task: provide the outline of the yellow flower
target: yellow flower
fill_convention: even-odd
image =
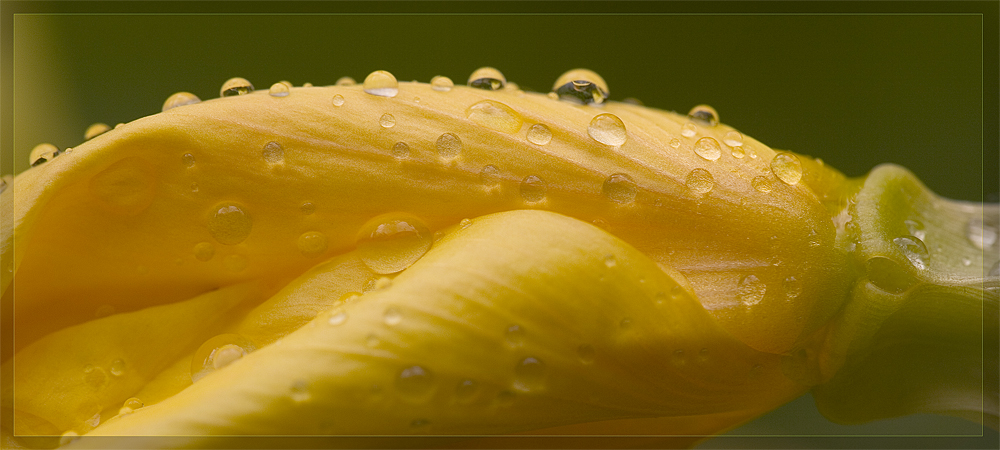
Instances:
[[[573,70],[546,95],[519,91],[494,69],[483,68],[462,87],[440,78],[430,84],[398,82],[387,72],[373,72],[362,85],[293,88],[283,82],[256,93],[245,79],[229,80],[218,99],[203,102],[184,92],[168,99],[162,112],[110,130],[11,179],[2,196],[2,299],[16,314],[13,357],[5,357],[4,409],[16,418],[3,439],[18,445],[17,435],[58,435],[71,446],[73,436],[164,436],[150,446],[204,446],[209,436],[283,435],[486,435],[511,433],[705,435],[717,433],[771,410],[813,388],[820,408],[837,421],[854,422],[920,412],[956,413],[996,426],[996,343],[981,340],[996,328],[997,275],[987,273],[997,258],[981,251],[996,244],[997,208],[938,199],[902,168],[884,165],[862,179],[850,180],[818,160],[773,149],[721,123],[710,107],[698,106],[687,117],[627,103],[605,102],[608,86],[591,71]]]

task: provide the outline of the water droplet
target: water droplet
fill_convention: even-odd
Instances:
[[[497,69],[490,67],[482,67],[473,72],[468,79],[468,86],[479,89],[494,90],[500,90],[505,86],[506,80],[503,74]]]
[[[463,404],[467,404],[473,401],[480,390],[480,385],[475,380],[469,379],[464,379],[457,384],[455,392],[455,397],[457,402]]]
[[[98,307],[95,312],[95,318],[99,318],[106,317],[112,315],[116,312],[116,308],[112,305],[108,304],[105,304]]]
[[[432,373],[427,369],[418,365],[414,365],[403,369],[398,376],[395,383],[396,390],[399,396],[405,400],[412,402],[422,402],[430,399],[434,392],[436,386],[435,379]]]
[[[689,173],[686,179],[686,185],[695,195],[704,195],[711,191],[714,187],[714,179],[710,172],[701,168],[696,168]]]
[[[196,162],[196,160],[193,154],[189,153],[185,153],[182,157],[182,163],[185,167],[190,168],[195,166]]]
[[[125,401],[122,407],[119,412],[120,415],[130,414],[136,410],[140,409],[145,405],[140,399],[135,397],[131,397]]]
[[[166,111],[177,107],[199,103],[200,99],[196,96],[188,92],[178,92],[173,94],[167,98],[162,107],[161,111]]]
[[[435,145],[439,156],[443,159],[448,160],[456,158],[460,153],[463,147],[461,140],[456,134],[448,132],[449,133],[443,133],[437,140]]]
[[[46,143],[42,143],[34,147],[29,154],[29,163],[33,167],[54,159],[59,152],[58,148],[52,144]]]
[[[339,107],[343,105],[345,101],[344,97],[340,94],[335,94],[332,98],[332,103],[335,107]]]
[[[387,277],[381,276],[383,277],[374,277],[368,280],[362,287],[362,291],[366,293],[372,291],[381,290],[387,288],[391,285],[391,279]]]
[[[707,348],[703,348],[699,350],[698,356],[699,362],[703,363],[707,361],[709,357],[710,353],[709,349]]]
[[[742,146],[743,142],[743,136],[740,132],[735,130],[731,130],[724,135],[723,142],[727,145],[731,147],[737,147]]]
[[[741,159],[745,157],[746,153],[743,147],[741,146],[735,146],[734,148],[733,146],[731,153],[734,158]]]
[[[195,193],[199,192],[199,187],[197,183],[198,182],[192,182],[190,186],[190,188],[191,192]]]
[[[357,84],[356,80],[351,77],[347,76],[343,76],[338,79],[335,83],[336,86],[353,86]]]
[[[624,123],[615,115],[608,113],[604,113],[598,115],[593,118],[588,127],[588,133],[591,138],[603,144],[611,146],[621,146],[627,141],[627,133]]]
[[[283,163],[283,147],[278,143],[273,141],[268,143],[263,147],[262,154],[263,159],[269,164],[279,164]]]
[[[395,118],[393,115],[386,113],[380,117],[379,121],[380,125],[384,128],[391,128],[396,124]]]
[[[671,356],[671,363],[675,366],[682,366],[686,365],[685,351],[682,349],[675,349]]]
[[[529,175],[523,179],[520,185],[520,194],[523,200],[530,203],[542,202],[546,197],[547,184],[544,180],[537,176],[533,175]]]
[[[469,227],[472,223],[471,219],[467,218],[465,218],[460,221],[459,225],[460,229],[465,229]]]
[[[366,93],[382,97],[395,97],[398,93],[398,81],[392,74],[386,71],[379,70],[371,73],[365,79],[363,83],[363,89]]]
[[[384,311],[383,318],[384,323],[388,326],[394,326],[399,324],[402,320],[402,313],[398,308],[390,306]]]
[[[554,100],[559,100],[558,94],[554,93],[556,92],[551,92],[547,94],[547,96],[548,98]]]
[[[681,141],[680,140],[676,138],[672,138],[669,143],[670,146],[675,149],[680,147],[681,143]]]
[[[739,283],[737,289],[737,297],[740,302],[749,307],[760,303],[764,297],[766,290],[766,285],[754,275],[750,274],[743,277]]]
[[[524,343],[526,332],[521,326],[515,324],[508,326],[504,333],[505,340],[508,345],[513,348],[521,347]]]
[[[633,322],[631,318],[623,318],[620,322],[619,324],[622,329],[629,329],[633,326]]]
[[[431,79],[431,86],[433,90],[441,92],[446,92],[451,91],[454,85],[453,81],[449,78],[444,76],[436,76]]]
[[[758,156],[756,150],[748,145],[743,146],[746,151],[747,155],[749,155],[751,159],[756,159]]]
[[[606,267],[611,268],[616,266],[617,265],[617,261],[614,255],[609,255],[611,254],[605,256],[604,262]]]
[[[80,438],[79,434],[74,431],[70,430],[63,433],[60,438],[59,443],[60,447],[66,446]]]
[[[126,365],[125,361],[121,359],[117,359],[112,362],[110,367],[110,371],[113,376],[120,377],[125,373]]]
[[[924,240],[926,236],[924,225],[920,222],[916,220],[905,220],[904,224],[909,234],[918,238],[919,239]]]
[[[969,240],[977,249],[984,249],[992,247],[997,241],[998,235],[998,231],[996,227],[985,224],[981,217],[973,217],[968,223],[966,229],[966,233]]]
[[[373,334],[370,334],[366,336],[365,340],[365,344],[367,347],[372,348],[376,347],[379,343],[378,337]]]
[[[788,300],[792,300],[796,298],[801,294],[803,289],[802,284],[798,279],[793,276],[789,276],[783,281],[782,285],[785,295]]]
[[[204,262],[208,261],[212,259],[215,253],[214,245],[208,242],[202,242],[195,245],[193,251],[196,258],[200,261]]]
[[[962,265],[966,267],[970,266],[972,262],[970,258],[966,257],[963,257],[962,260]]]
[[[604,103],[608,96],[609,92],[607,84],[597,73],[587,69],[573,69],[562,74],[556,81],[553,86],[552,91],[556,93],[561,100],[565,100],[580,104],[600,104]]]
[[[88,140],[92,139],[97,136],[111,130],[111,127],[106,124],[102,123],[94,123],[88,127],[85,131],[84,136],[84,140]]]
[[[715,109],[707,105],[698,105],[691,109],[688,115],[689,118],[704,125],[710,126],[714,126],[718,125],[720,121],[719,116]]]
[[[254,91],[253,85],[246,79],[238,77],[234,77],[226,81],[222,86],[220,90],[220,97],[226,97],[235,96],[248,94]]]
[[[218,335],[209,339],[200,346],[193,356],[191,366],[191,374],[192,382],[196,382],[211,373],[227,366],[256,350],[256,345],[246,337],[230,333]]]
[[[773,185],[771,179],[765,176],[758,176],[752,179],[751,184],[754,189],[762,193],[769,193],[773,189]]]
[[[95,428],[100,424],[101,420],[101,415],[100,413],[96,413],[84,422],[86,425],[92,428]]]
[[[532,357],[526,357],[515,368],[515,378],[513,386],[516,390],[525,391],[537,390],[544,387],[546,365],[541,361]]]
[[[279,82],[272,85],[269,90],[269,95],[273,97],[284,97],[288,96],[290,92],[289,85]]]
[[[480,181],[485,187],[492,188],[499,187],[502,179],[499,169],[492,165],[486,165],[480,172]]]
[[[241,205],[234,202],[224,202],[214,206],[214,212],[211,216],[208,223],[208,229],[210,233],[217,242],[227,245],[234,245],[243,242],[250,234],[252,227],[252,220],[250,216]]]
[[[301,211],[303,215],[310,215],[314,213],[316,209],[316,207],[314,203],[310,202],[306,201],[308,202],[303,202],[300,207],[300,211]]]
[[[368,221],[361,227],[357,237],[357,250],[362,261],[375,272],[381,274],[395,273],[404,270],[415,262],[427,252],[431,245],[433,235],[423,221],[412,215],[401,213],[390,213],[378,216]]]
[[[713,161],[718,160],[721,156],[721,148],[717,140],[711,137],[703,137],[696,141],[694,148],[695,153],[706,160]]]
[[[607,198],[616,203],[621,204],[626,204],[631,203],[635,200],[637,193],[637,188],[635,182],[628,175],[619,173],[610,176],[603,182],[602,192]]]
[[[681,132],[682,136],[687,137],[692,137],[696,136],[697,132],[697,126],[692,122],[686,122],[682,127]]]
[[[783,182],[789,185],[794,185],[798,183],[802,177],[803,173],[802,167],[800,161],[795,155],[788,153],[778,153],[771,162],[770,166],[775,175]]]
[[[916,268],[922,270],[926,269],[930,256],[927,248],[922,240],[914,236],[902,236],[892,240],[903,252],[912,265]]]
[[[305,380],[296,380],[292,385],[290,389],[290,396],[294,402],[303,402],[307,401],[311,398],[311,394],[309,390],[309,383]]]
[[[523,118],[510,107],[502,103],[491,100],[484,100],[474,104],[468,108],[466,112],[467,118],[480,125],[493,130],[509,134],[515,134],[521,129],[523,122]]]
[[[87,385],[95,391],[104,388],[108,382],[108,377],[106,373],[102,368],[92,365],[88,365],[84,367],[84,379]]]
[[[298,239],[297,245],[300,252],[305,256],[310,258],[318,256],[324,253],[327,249],[328,244],[326,236],[322,233],[315,231],[310,231],[302,234]]]
[[[248,265],[248,259],[245,255],[234,254],[232,255],[228,255],[224,258],[223,262],[225,266],[230,272],[237,273],[245,270]]]
[[[302,87],[313,87],[313,84],[310,82],[307,82],[303,83]]]
[[[586,344],[581,344],[577,349],[577,353],[578,357],[582,363],[586,364],[590,364],[594,362],[596,354],[596,350],[592,345]]]

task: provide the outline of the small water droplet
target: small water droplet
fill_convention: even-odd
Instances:
[[[703,363],[707,361],[709,357],[710,353],[709,349],[707,348],[703,348],[699,350],[698,356],[699,362]]]
[[[456,134],[448,132],[442,134],[437,140],[435,144],[438,154],[442,159],[449,160],[453,159],[459,156],[463,147],[461,140]]]
[[[370,334],[366,336],[365,340],[365,344],[367,347],[372,348],[376,347],[379,343],[378,337],[373,334]]]
[[[313,87],[313,84],[310,82],[307,82],[303,83],[302,87]]]
[[[793,276],[789,276],[783,281],[782,286],[787,300],[792,300],[796,298],[801,294],[803,289],[802,284],[797,278]]]
[[[166,111],[177,107],[199,103],[200,99],[196,96],[188,92],[177,92],[166,99],[162,107],[161,111]]]
[[[718,160],[721,156],[721,147],[718,142],[718,141],[711,137],[704,137],[696,141],[694,148],[695,153],[706,160],[713,161]]]
[[[544,180],[537,176],[533,175],[529,175],[523,179],[520,185],[520,195],[524,201],[531,203],[541,202],[546,198],[547,184]]]
[[[461,404],[467,404],[473,401],[479,392],[480,390],[480,385],[475,380],[469,379],[464,379],[459,382],[456,387],[455,394],[456,401]]]
[[[523,124],[523,118],[510,107],[502,103],[491,100],[484,100],[476,103],[469,107],[466,112],[467,118],[480,125],[493,130],[509,134],[515,134],[520,130]]]
[[[220,90],[220,97],[226,97],[235,96],[248,94],[254,91],[253,85],[246,79],[238,77],[234,77],[226,81],[222,86]]]
[[[294,402],[303,402],[307,401],[311,398],[311,394],[309,390],[309,383],[305,380],[296,380],[292,385],[290,389],[290,396]]]
[[[394,144],[391,151],[393,157],[400,160],[409,158],[410,154],[410,150],[409,145],[401,141]]]
[[[505,340],[508,345],[513,348],[521,347],[524,343],[526,332],[521,326],[515,324],[508,326],[504,333]]]
[[[33,168],[34,167],[53,159],[59,154],[59,149],[52,144],[46,143],[42,143],[34,147],[29,154],[29,162]]]
[[[392,74],[386,71],[379,70],[373,72],[366,77],[363,83],[363,89],[366,93],[382,97],[395,97],[398,93],[398,81]]]
[[[622,319],[619,323],[620,327],[623,329],[629,329],[632,327],[633,323],[632,319],[627,317]]]
[[[126,365],[125,361],[121,359],[117,359],[112,362],[110,367],[110,371],[113,376],[120,377],[125,373]]]
[[[681,141],[677,138],[672,138],[669,143],[670,146],[675,149],[680,147],[681,143]]]
[[[399,324],[402,320],[402,313],[398,308],[390,306],[384,311],[383,318],[383,322],[388,326],[394,326]]]
[[[432,78],[430,83],[433,90],[440,92],[449,92],[454,87],[454,83],[450,78],[443,76],[436,76]]]
[[[543,388],[545,379],[546,365],[539,359],[532,357],[528,357],[521,360],[515,368],[515,378],[513,387],[517,390],[526,392]]]
[[[402,213],[391,213],[378,216],[368,221],[360,228],[357,238],[357,250],[362,261],[371,269],[377,273],[384,274],[394,273],[404,270],[415,262],[427,252],[431,245],[433,235],[425,223],[413,215]]]
[[[604,103],[608,96],[609,92],[607,84],[603,78],[593,71],[586,69],[573,69],[562,74],[556,81],[553,86],[552,91],[556,93],[560,99],[579,104],[600,104]]]
[[[731,147],[737,147],[742,146],[743,142],[743,135],[739,131],[735,130],[731,130],[724,135],[723,142],[727,145]]]
[[[95,391],[104,388],[108,382],[108,377],[105,371],[100,367],[88,364],[84,368],[84,380],[89,387]]]
[[[268,143],[263,147],[262,154],[263,159],[269,164],[274,165],[283,163],[283,147],[278,143],[273,141]]]
[[[604,182],[602,188],[602,192],[607,198],[616,203],[621,204],[627,204],[631,203],[635,200],[637,193],[637,188],[635,183],[629,175],[619,173],[609,176]]]
[[[413,98],[413,102],[416,103],[420,103],[421,101],[420,97],[416,97],[416,96]]]
[[[914,236],[901,236],[892,240],[903,252],[912,265],[916,268],[922,270],[926,269],[930,256],[927,248],[922,240]]]
[[[395,383],[396,390],[399,396],[405,400],[412,402],[422,402],[430,399],[434,392],[436,387],[435,378],[429,370],[419,365],[415,365],[403,369],[398,376]]]
[[[353,86],[357,84],[356,80],[351,77],[347,76],[343,76],[338,79],[335,83],[336,86]]]
[[[552,140],[552,134],[550,130],[546,125],[540,124],[534,124],[528,129],[527,136],[527,140],[533,144],[538,145],[546,145]]]
[[[256,345],[246,337],[230,333],[218,335],[209,339],[200,346],[193,356],[191,366],[191,374],[192,382],[196,382],[211,373],[227,366],[256,350]]]
[[[190,189],[192,193],[195,193],[199,192],[199,186],[197,182],[192,182],[190,186]]]
[[[783,182],[789,185],[795,185],[800,181],[803,175],[803,170],[799,159],[794,155],[790,153],[778,153],[771,162],[771,169],[778,178]]]
[[[968,223],[966,229],[967,238],[977,249],[986,249],[992,247],[997,241],[998,235],[998,231],[996,227],[986,224],[981,217],[973,217]]]
[[[926,236],[926,232],[923,225],[920,221],[916,220],[909,219],[904,221],[904,224],[909,234],[918,238],[919,239],[924,240]]]
[[[591,345],[587,344],[581,344],[577,349],[577,353],[578,357],[582,363],[586,364],[590,364],[594,362],[596,356],[596,352],[595,348]]]
[[[384,113],[379,120],[380,125],[384,128],[391,128],[395,125],[396,121],[394,116],[388,113]]]
[[[100,424],[101,420],[101,415],[100,413],[96,413],[84,422],[86,425],[92,428],[95,428]]]
[[[741,146],[735,146],[734,148],[733,146],[731,153],[734,158],[741,159],[745,157],[746,153],[743,147]]]
[[[273,97],[284,97],[288,96],[290,92],[289,85],[279,82],[272,85],[269,90],[269,95]]]
[[[671,363],[675,366],[682,366],[686,365],[687,361],[685,355],[685,351],[682,349],[675,349],[671,356]]]
[[[492,165],[485,165],[480,172],[480,180],[483,185],[488,188],[498,188],[502,180],[502,177],[499,169]]]
[[[110,130],[112,128],[106,124],[102,123],[94,123],[88,127],[85,131],[84,136],[84,140],[89,140]]]
[[[301,203],[300,210],[303,215],[311,215],[315,212],[316,208],[315,204],[311,202],[308,201]]]
[[[559,100],[558,94],[557,94],[554,92],[549,92],[547,95],[548,98],[554,100]]]
[[[617,265],[617,261],[614,255],[605,255],[604,262],[605,266],[609,268],[615,267]]]
[[[498,70],[492,67],[483,67],[474,71],[470,76],[467,83],[470,87],[495,91],[504,88],[506,80],[503,74]]]
[[[698,105],[691,109],[688,115],[689,118],[704,125],[710,126],[714,126],[718,125],[720,121],[719,116],[715,109],[707,105]]]
[[[344,97],[340,94],[335,94],[332,98],[332,103],[335,107],[339,107],[343,105],[345,101]]]
[[[328,244],[326,236],[323,233],[315,231],[311,231],[301,234],[297,243],[298,248],[302,255],[310,258],[319,256],[324,253],[327,249]]]
[[[737,299],[746,306],[751,307],[761,302],[765,296],[766,290],[766,285],[756,276],[751,274],[743,277],[737,287]]]
[[[119,414],[129,414],[137,410],[143,408],[144,404],[140,399],[135,397],[132,397],[127,399],[124,403],[122,408],[120,409]]]
[[[773,187],[772,181],[769,177],[763,176],[757,176],[752,179],[751,184],[754,189],[762,193],[768,193],[772,191]]]
[[[962,260],[962,265],[967,267],[971,265],[972,262],[970,258],[966,257],[963,257]]]
[[[241,205],[233,202],[224,202],[217,205],[213,208],[214,212],[210,217],[208,223],[208,230],[215,240],[222,244],[229,245],[234,245],[243,242],[249,235],[252,229],[252,220],[250,216]]]
[[[223,260],[224,265],[229,272],[238,273],[246,269],[248,265],[248,259],[245,255],[233,254],[231,255],[227,255]]]
[[[747,155],[749,155],[751,159],[755,159],[759,156],[754,148],[747,145],[745,145],[743,146],[746,151]]]
[[[465,218],[460,221],[459,225],[460,229],[465,229],[469,227],[472,223],[471,219],[467,218]]]
[[[711,191],[714,187],[714,177],[707,170],[700,168],[696,168],[689,173],[686,179],[686,185],[695,195],[704,195]]]
[[[215,253],[214,245],[208,242],[202,242],[195,245],[193,251],[196,258],[200,261],[204,262],[208,261],[212,259]]]
[[[195,156],[193,154],[189,153],[185,153],[182,157],[182,163],[185,167],[190,168],[195,166],[196,162]]]
[[[597,115],[593,118],[588,127],[588,133],[591,138],[603,144],[611,146],[621,146],[627,141],[627,132],[624,124],[618,117],[613,114],[607,113]]]
[[[682,136],[687,137],[692,137],[696,136],[697,132],[697,126],[692,122],[686,122],[682,127],[681,132]]]

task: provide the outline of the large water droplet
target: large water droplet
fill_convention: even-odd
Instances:
[[[418,403],[429,400],[436,388],[435,378],[429,370],[419,365],[415,365],[403,369],[398,376],[395,383],[396,391],[401,398],[410,402]]]
[[[59,149],[52,144],[46,143],[42,143],[34,147],[29,154],[29,162],[32,167],[36,166],[53,159],[58,155]]]
[[[710,172],[701,168],[696,168],[689,173],[686,179],[686,185],[695,195],[704,195],[711,191],[714,187],[714,179]]]
[[[332,98],[332,103],[335,107],[339,107],[343,105],[345,101],[344,97],[340,94],[335,94]]]
[[[800,161],[795,155],[788,153],[778,153],[771,162],[771,168],[774,174],[783,182],[789,185],[795,185],[802,179],[803,171]]]
[[[102,123],[94,123],[88,127],[85,131],[84,136],[84,140],[89,140],[110,130],[112,128],[106,124]]]
[[[210,233],[217,242],[227,245],[234,245],[243,242],[250,234],[252,227],[252,220],[250,216],[239,203],[232,202],[225,202],[217,205],[213,208],[213,212],[208,221],[208,229]]]
[[[491,188],[495,188],[499,186],[502,180],[501,174],[499,169],[492,165],[485,165],[480,172],[480,182],[486,187]]]
[[[976,247],[980,249],[986,249],[992,247],[997,241],[998,235],[998,231],[996,227],[986,224],[981,217],[973,217],[968,223],[966,229],[967,239]]]
[[[448,160],[456,158],[461,152],[463,145],[460,138],[456,134],[448,132],[440,135],[435,144],[438,154],[443,159]]]
[[[739,131],[735,130],[731,130],[724,135],[723,142],[727,145],[731,147],[737,147],[742,146],[743,142],[743,136]]]
[[[624,124],[615,114],[605,113],[597,115],[593,118],[588,127],[588,133],[591,138],[603,144],[611,146],[621,146],[627,141],[627,132]]]
[[[593,71],[586,69],[574,69],[564,73],[558,78],[553,86],[552,91],[558,95],[560,99],[569,101],[580,104],[600,104],[604,103],[608,96],[609,92],[607,84],[603,78]]]
[[[318,256],[322,254],[326,251],[328,244],[326,236],[322,233],[317,231],[309,231],[299,236],[297,243],[298,249],[303,255],[310,258]]]
[[[392,156],[397,159],[404,159],[409,158],[410,154],[410,150],[409,145],[404,142],[398,142],[393,145],[392,152]]]
[[[211,373],[227,366],[256,350],[256,345],[245,337],[238,334],[227,333],[215,336],[209,339],[200,346],[193,355],[191,366],[191,374],[192,382],[196,382]]]
[[[688,112],[688,117],[693,120],[699,122],[704,125],[710,126],[714,126],[718,125],[720,121],[719,116],[715,109],[707,105],[697,105]]]
[[[607,198],[616,203],[621,204],[626,204],[631,203],[635,200],[637,193],[637,188],[635,182],[628,175],[619,173],[609,176],[604,182],[602,188],[602,192]]]
[[[208,242],[202,242],[195,245],[193,251],[196,258],[200,261],[205,262],[211,260],[215,254],[215,250],[214,245]]]
[[[382,97],[395,97],[398,93],[398,81],[392,74],[386,71],[379,70],[373,72],[366,77],[363,83],[363,89],[366,93]]]
[[[269,95],[273,97],[284,97],[288,96],[290,92],[289,85],[281,82],[279,82],[272,85],[269,90]]]
[[[508,106],[502,103],[491,100],[484,100],[474,104],[467,109],[466,114],[469,119],[478,124],[487,128],[504,133],[511,134],[517,133],[520,129],[523,123],[522,117],[516,112]]]
[[[718,160],[721,156],[721,147],[716,139],[709,137],[702,137],[696,141],[694,148],[695,153],[706,160],[713,161]]]
[[[506,80],[503,74],[498,70],[492,67],[482,67],[473,72],[468,79],[468,86],[475,88],[491,90],[499,90],[505,87]]]
[[[546,365],[539,359],[532,357],[527,357],[520,361],[515,368],[515,379],[513,385],[514,389],[526,392],[543,388],[545,379]]]
[[[423,221],[413,215],[401,213],[390,213],[378,216],[368,221],[361,227],[357,236],[357,250],[360,257],[365,264],[376,273],[383,274],[395,273],[404,270],[425,254],[432,244],[433,235]]]
[[[453,81],[449,78],[444,76],[436,76],[431,79],[431,86],[433,90],[441,92],[446,92],[451,91],[454,85]]]
[[[547,184],[544,180],[537,176],[533,175],[529,175],[523,179],[520,185],[520,194],[523,200],[530,203],[534,203],[542,201],[546,198]]]
[[[540,145],[546,145],[552,140],[552,134],[549,128],[542,124],[534,124],[529,129],[527,133],[527,140],[533,144]]]
[[[743,277],[737,287],[737,299],[744,305],[749,307],[760,303],[764,297],[766,290],[766,285],[754,275],[750,274]]]
[[[395,117],[389,113],[385,113],[380,117],[379,121],[380,125],[384,128],[390,128],[394,126],[396,122]]]
[[[196,96],[188,92],[177,92],[166,99],[162,107],[161,111],[166,111],[177,107],[199,103],[200,99]]]
[[[773,185],[771,179],[765,176],[758,176],[752,179],[751,184],[754,189],[762,193],[769,193],[773,189]]]
[[[269,164],[275,165],[283,163],[283,147],[279,143],[271,141],[267,143],[262,150],[262,158]]]
[[[921,270],[926,269],[930,256],[927,248],[922,240],[914,236],[903,236],[893,239],[893,242],[902,250],[904,254],[914,267]]]
[[[253,85],[246,79],[238,77],[234,77],[226,81],[222,86],[220,90],[220,97],[226,97],[235,96],[248,94],[254,91]]]
[[[519,325],[514,324],[507,327],[503,334],[507,345],[513,348],[521,347],[524,343],[526,333],[524,329]]]

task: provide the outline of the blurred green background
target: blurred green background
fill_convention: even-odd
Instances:
[[[860,176],[879,163],[894,162],[910,168],[933,190],[952,199],[981,200],[998,191],[997,149],[983,150],[983,17],[974,15],[428,15],[16,15],[14,21],[14,153],[0,157],[2,174],[26,170],[28,153],[37,143],[50,142],[62,148],[80,144],[86,126],[98,121],[113,125],[159,112],[164,100],[175,91],[190,91],[203,99],[216,98],[225,79],[241,75],[261,90],[280,80],[327,85],[346,75],[361,81],[371,70],[387,69],[400,79],[425,81],[444,74],[461,84],[475,68],[490,64],[527,90],[547,92],[560,73],[579,66],[595,70],[609,82],[612,101],[634,96],[650,107],[686,112],[694,105],[707,103],[719,111],[722,121],[771,146],[816,156],[850,176]],[[730,433],[738,435],[798,435],[767,446],[807,447],[828,445],[810,435],[980,435],[981,426],[948,417],[922,416],[855,426],[838,426],[823,419],[808,396]],[[726,438],[705,441],[704,448],[753,446],[760,441]]]

